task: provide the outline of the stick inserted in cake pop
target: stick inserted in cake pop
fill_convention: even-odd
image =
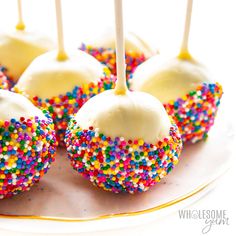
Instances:
[[[185,26],[180,53],[172,59],[166,60],[160,60],[160,57],[155,56],[140,65],[133,74],[131,85],[132,90],[147,92],[159,99],[164,105],[168,114],[173,118],[179,128],[183,141],[186,142],[194,143],[206,138],[209,130],[214,123],[215,118],[222,94],[222,86],[218,83],[212,82],[211,76],[209,74],[204,65],[197,60],[189,53],[188,46],[193,0],[188,0],[187,3]]]
[[[23,20],[22,11],[22,5],[21,0],[18,0],[18,22],[16,26],[16,29],[19,30],[23,30],[25,29],[25,25]]]
[[[47,108],[50,112],[50,114],[54,120],[57,137],[61,145],[64,145],[64,136],[70,116],[78,112],[81,106],[89,99],[99,93],[114,86],[115,78],[111,75],[109,70],[93,57],[86,53],[77,49],[67,50],[64,49],[62,11],[61,0],[55,0],[55,7],[57,28],[58,44],[57,50],[46,53],[35,59],[30,65],[20,79],[14,89],[16,91],[22,91],[32,99],[35,105],[41,108]]]
[[[44,36],[35,32],[29,31],[27,30],[23,19],[24,10],[22,14],[22,0],[15,0],[15,6],[18,7],[18,14],[17,18],[18,18],[16,25],[14,26],[14,30],[10,30],[5,33],[0,34],[0,66],[4,67],[7,75],[9,78],[9,89],[17,82],[19,78],[32,61],[38,56],[50,50],[54,49],[54,44],[51,40]],[[29,3],[31,1],[26,1],[25,4]],[[11,14],[8,15],[12,18]]]
[[[116,94],[122,94],[126,93],[127,89],[126,80],[126,75],[125,70],[126,66],[125,61],[125,52],[123,26],[123,15],[122,4],[122,0],[114,0],[115,14],[116,34],[116,58],[117,64],[116,62],[117,72],[117,79],[115,89]]]
[[[55,0],[56,12],[57,27],[58,47],[58,53],[57,58],[60,62],[61,61],[68,59],[68,57],[65,51],[64,46],[63,26],[62,19],[61,2],[60,0]]]
[[[117,69],[118,75],[115,89],[108,90],[95,96],[85,103],[71,121],[67,129],[65,140],[70,160],[73,168],[97,186],[101,187],[105,190],[117,193],[122,192],[127,192],[132,193],[146,191],[163,177],[178,163],[178,157],[182,148],[182,142],[176,126],[169,118],[162,104],[156,98],[145,93],[129,91],[126,86],[125,71],[123,30],[122,5],[122,0],[114,0],[116,24]]]
[[[112,27],[108,27],[101,32],[97,31],[94,35],[94,37],[90,37],[86,42],[82,42],[79,48],[87,53],[91,55],[104,64],[109,68],[112,74],[117,75],[116,62],[116,41],[114,32]],[[142,37],[135,32],[131,31],[124,31],[125,59],[126,64],[125,67],[126,76],[128,80],[128,85],[131,78],[129,75],[133,73],[136,67],[154,55],[158,54],[160,53],[150,46]],[[117,24],[119,28],[122,24]],[[114,4],[119,4],[118,2]]]
[[[180,52],[178,56],[181,59],[192,59],[192,58],[189,52],[188,47],[189,34],[190,32],[191,20],[192,12],[193,0],[187,0],[187,6],[185,22],[184,34],[183,35],[182,43]]]

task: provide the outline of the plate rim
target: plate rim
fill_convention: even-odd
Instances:
[[[162,209],[170,207],[186,200],[196,195],[204,190],[209,186],[215,182],[230,169],[231,165],[230,164],[232,160],[230,157],[230,160],[226,167],[213,177],[205,183],[202,184],[197,187],[191,191],[178,197],[174,199],[156,206],[141,210],[130,212],[124,212],[111,214],[107,214],[94,217],[80,218],[59,217],[34,215],[24,215],[4,214],[0,214],[0,219],[21,220],[34,220],[59,222],[68,223],[75,222],[80,223],[96,221],[100,221],[104,220],[117,218],[128,217],[143,215],[150,213],[156,212]]]

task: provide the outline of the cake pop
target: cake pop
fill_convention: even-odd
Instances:
[[[213,125],[222,94],[222,88],[220,84],[212,82],[212,81],[204,65],[200,63],[192,57],[188,50],[188,41],[190,26],[192,7],[193,0],[188,0],[185,28],[182,45],[180,53],[177,57],[167,61],[155,56],[138,67],[134,73],[131,82],[131,88],[135,90],[147,92],[159,99],[164,105],[167,112],[175,121],[180,130],[184,142],[194,143],[206,138],[211,126]]]
[[[48,170],[51,164],[54,160],[56,146],[57,144],[55,136],[54,125],[52,120],[47,112],[43,112],[37,108],[25,97],[19,94],[13,93],[9,91],[0,90],[0,159],[0,199],[13,196],[23,191],[29,190],[32,185],[40,180],[40,179]]]
[[[90,98],[96,94],[104,90],[112,87],[114,83],[114,78],[110,74],[109,70],[105,67],[93,57],[82,51],[76,49],[68,52],[68,55],[64,49],[62,19],[61,14],[61,2],[56,0],[56,10],[58,34],[58,52],[54,51],[48,52],[36,58],[30,65],[20,78],[14,89],[17,92],[22,92],[29,96],[30,98],[36,106],[47,109],[51,115],[54,121],[58,139],[61,145],[64,145],[64,136],[70,116],[76,113],[83,104]]]
[[[21,0],[18,0],[18,10],[19,20],[16,26],[16,30],[12,32],[0,35],[0,65],[4,66],[7,70],[7,74],[11,80],[15,83],[23,72],[31,62],[33,59],[49,50],[51,50],[54,46],[52,42],[47,38],[32,32],[25,31],[25,25],[23,21],[22,15],[21,4]]]
[[[141,92],[132,92],[128,91],[126,83],[125,66],[125,59],[123,35],[122,4],[122,0],[114,0],[115,7],[116,29],[116,43],[117,79],[115,88],[104,92],[92,98],[87,102],[83,106],[71,121],[67,131],[65,139],[69,158],[74,169],[87,178],[94,184],[106,190],[114,192],[127,192],[132,193],[145,191],[151,186],[160,181],[178,162],[178,158],[182,147],[182,143],[180,135],[176,126],[169,118],[162,104],[154,97],[148,94]]]
[[[98,60],[109,68],[112,74],[116,75],[116,65],[115,44],[115,40],[113,31],[108,30],[102,34],[100,38],[95,39],[88,43],[82,43],[80,49],[88,53],[93,56]],[[127,78],[131,72],[132,73],[137,66],[152,56],[156,54],[156,52],[143,40],[136,34],[132,32],[127,32],[125,39],[125,43],[126,53],[125,51],[127,69],[126,67]]]

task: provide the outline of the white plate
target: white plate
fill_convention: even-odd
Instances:
[[[77,174],[71,167],[68,159],[67,159],[65,150],[59,150],[56,161],[52,166],[48,174],[35,186],[29,192],[25,192],[13,198],[0,201],[0,228],[24,232],[47,233],[68,233],[94,231],[118,228],[144,223],[168,213],[194,201],[198,199],[208,191],[213,182],[229,168],[233,149],[232,145],[233,139],[233,131],[231,126],[221,117],[212,129],[210,133],[207,141],[198,143],[194,145],[185,146],[178,165],[168,176],[150,190],[146,192],[133,195],[125,194],[115,194],[107,192],[95,187]]]

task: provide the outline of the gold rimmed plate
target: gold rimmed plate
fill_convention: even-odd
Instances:
[[[221,118],[217,120],[216,124],[212,129],[207,140],[193,145],[186,145],[181,155],[179,164],[168,176],[155,186],[145,193],[140,193],[132,195],[128,194],[115,194],[107,192],[93,186],[92,184],[81,177],[71,168],[69,160],[67,159],[65,150],[59,150],[56,161],[52,166],[48,174],[36,185],[29,192],[25,192],[10,199],[5,199],[0,201],[0,228],[15,230],[26,232],[67,233],[103,230],[137,224],[160,216],[166,212],[179,208],[184,204],[193,201],[203,195],[217,178],[229,168],[233,149],[232,145],[233,139],[233,135],[232,128],[226,120]]]

